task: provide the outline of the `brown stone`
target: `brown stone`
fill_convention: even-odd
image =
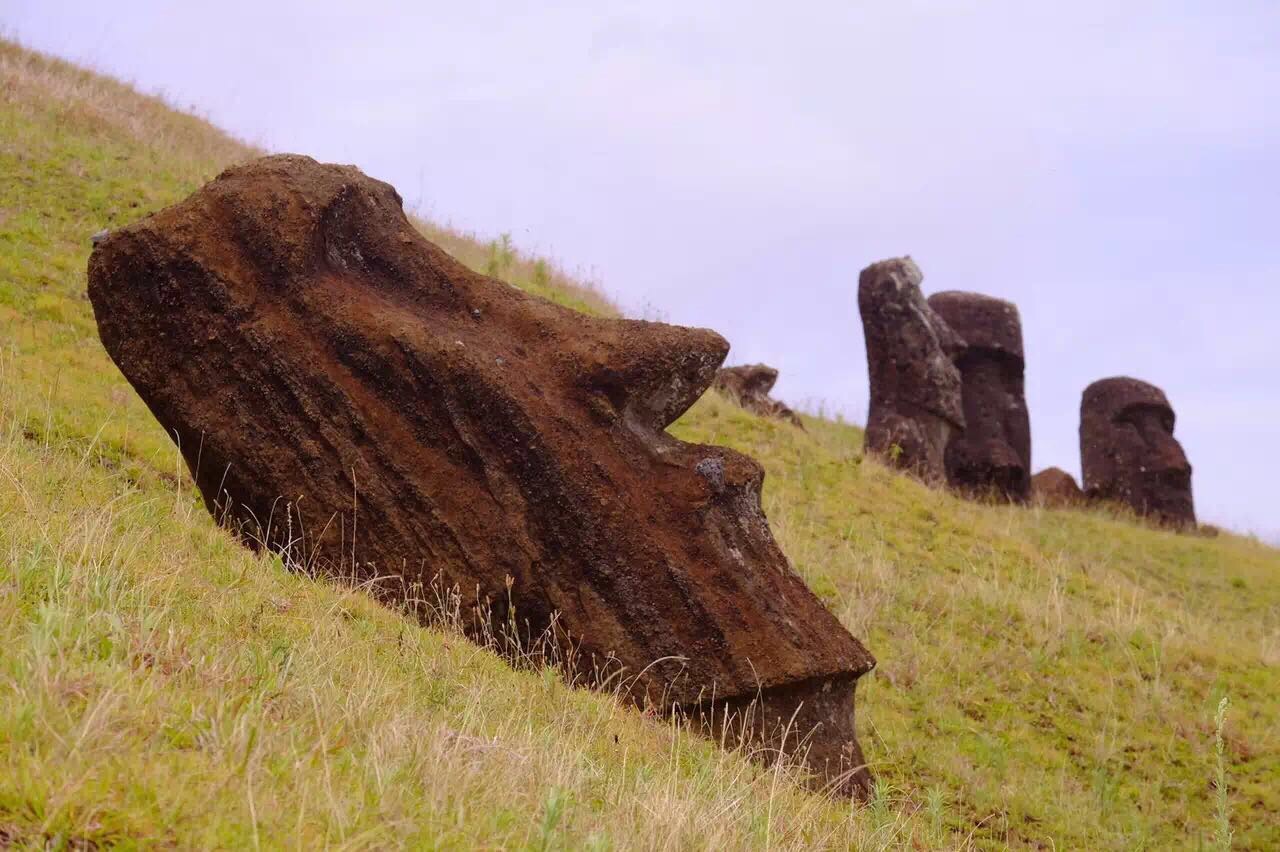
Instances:
[[[227,171],[183,202],[112,233],[92,252],[88,290],[106,349],[167,431],[175,438],[210,511],[249,542],[267,545],[299,562],[360,581],[393,602],[438,583],[477,603],[475,629],[552,638],[573,677],[605,678],[638,703],[700,715],[757,702],[755,740],[776,743],[777,725],[797,713],[813,735],[808,765],[847,792],[865,792],[869,780],[854,733],[854,686],[875,661],[808,589],[775,543],[760,504],[761,466],[729,448],[682,443],[663,430],[708,388],[729,346],[712,331],[582,315],[470,271],[420,235],[406,218],[396,190],[350,167],[323,165],[303,156],[272,156]]]
[[[965,431],[953,434],[946,449],[945,460],[948,482],[957,489],[974,495],[991,495],[1016,502],[1025,502],[1030,498],[1031,434],[1024,390],[1025,361],[1018,308],[1008,301],[970,292],[946,291],[929,296],[928,304],[966,344],[956,362],[961,375]]]
[[[756,364],[721,368],[717,372],[714,382],[716,388],[737,402],[741,407],[760,416],[785,420],[803,429],[802,421],[789,407],[769,395],[778,377],[778,370],[765,364]]]
[[[1195,518],[1191,485],[1191,467],[1180,444],[1174,437],[1175,415],[1164,393],[1153,385],[1129,377],[1114,377],[1093,382],[1083,393],[1081,405],[1080,440],[1084,492],[1088,499],[1118,502],[1162,524],[1177,527],[1195,527]]]
[[[1073,476],[1059,467],[1049,467],[1032,476],[1031,487],[1034,500],[1041,505],[1052,508],[1064,508],[1081,505],[1084,501],[1084,495]]]
[[[960,374],[953,360],[963,352],[964,341],[930,308],[921,291],[922,272],[908,256],[874,263],[859,275],[858,301],[866,342],[870,388],[870,403],[865,440],[866,450],[931,482],[945,479],[944,453],[952,435],[964,429]]]

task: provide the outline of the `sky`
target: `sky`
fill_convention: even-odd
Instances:
[[[1012,300],[1023,318],[1035,469],[1057,464],[1079,477],[1079,394],[1094,379],[1124,373],[1163,387],[1177,412],[1177,433],[1194,467],[1195,498],[1200,519],[1280,541],[1280,234],[1280,4],[1273,2],[963,2],[586,2],[218,2],[0,0],[0,31],[26,44],[119,76],[263,147],[354,165],[397,186],[408,205],[433,219],[490,237],[507,231],[521,248],[546,254],[599,284],[630,315],[714,328],[731,341],[730,363],[768,362],[780,370],[777,397],[864,423],[869,380],[856,296],[858,270],[880,258],[910,254],[925,272],[924,291],[971,290]]]

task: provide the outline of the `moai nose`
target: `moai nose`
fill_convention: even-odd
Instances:
[[[1163,472],[1174,472],[1190,475],[1191,467],[1184,451],[1179,442],[1171,435],[1162,433],[1156,442],[1153,455],[1153,468]]]

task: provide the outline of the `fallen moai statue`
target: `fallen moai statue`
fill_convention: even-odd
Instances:
[[[759,502],[763,471],[755,461],[726,448],[683,443],[663,431],[709,387],[729,345],[713,331],[581,315],[468,270],[414,230],[394,189],[351,168],[284,154],[229,169],[183,202],[111,233],[95,248],[89,263],[89,291],[102,340],[116,363],[179,446],[211,513],[249,542],[369,584],[386,599],[402,601],[433,585],[457,589],[489,628],[551,638],[573,675],[624,682],[633,701],[723,724],[725,710],[746,712],[748,742],[793,752],[808,737],[807,763],[824,782],[844,793],[865,794],[870,781],[854,730],[854,685],[875,661],[808,589],[776,545]]]
[[[716,388],[732,398],[745,409],[760,416],[785,420],[802,429],[803,424],[798,416],[787,406],[769,395],[778,377],[778,370],[765,364],[756,364],[721,368],[717,371],[714,382]]]
[[[870,388],[870,404],[865,436],[865,450],[930,482],[945,480],[945,450],[952,436],[965,429],[960,375],[954,361],[963,352],[964,342],[930,307],[921,291],[922,273],[909,257],[881,261],[863,269],[859,277],[858,303],[866,342]]]
[[[1025,364],[1020,319],[1016,306],[1008,301],[970,292],[946,291],[928,297],[928,304],[966,344],[956,362],[961,376],[964,431],[953,434],[946,449],[945,461],[948,483],[958,490],[976,495],[994,495],[1013,502],[1026,502],[1030,496],[1031,432],[1024,390]]]
[[[1192,469],[1181,446],[1174,436],[1175,415],[1163,391],[1148,383],[1128,377],[1114,377],[1093,382],[1083,393],[1081,405],[1080,438],[1083,486],[1086,499],[1119,502],[1163,525],[1181,528],[1194,528],[1196,523],[1191,484]]]
[[[1081,505],[1085,502],[1083,493],[1073,476],[1068,472],[1057,467],[1049,467],[1035,474],[1031,481],[1031,488],[1034,500],[1041,505],[1052,508],[1067,508]]]

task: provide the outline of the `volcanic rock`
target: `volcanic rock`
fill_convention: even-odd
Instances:
[[[763,417],[783,419],[803,429],[802,421],[789,407],[769,395],[778,377],[778,370],[765,364],[756,364],[721,368],[717,371],[714,384],[717,389],[729,396],[745,409]]]
[[[664,431],[711,383],[729,345],[712,331],[582,315],[470,271],[414,230],[394,189],[354,169],[285,154],[229,169],[183,202],[106,236],[89,261],[89,291],[102,340],[113,359],[178,445],[210,512],[249,543],[285,553],[288,561],[364,582],[384,599],[404,604],[440,588],[456,589],[474,617],[470,629],[533,643],[548,636],[568,676],[620,688],[637,703],[704,718],[753,707],[748,739],[775,745],[793,712],[810,730],[791,729],[787,749],[811,732],[808,766],[846,792],[866,792],[869,779],[854,733],[854,687],[875,661],[808,589],[774,541],[759,501],[763,470],[754,460],[726,448],[683,443]]]
[[[944,454],[951,437],[965,428],[961,394],[961,377],[953,360],[963,353],[964,341],[930,308],[921,291],[922,272],[908,256],[875,263],[860,272],[858,300],[866,343],[870,384],[870,404],[865,437],[866,450],[931,482],[945,479]]]
[[[1072,475],[1058,467],[1049,467],[1035,474],[1031,480],[1031,491],[1035,501],[1046,507],[1063,508],[1081,505],[1084,501],[1083,493]]]
[[[956,363],[961,375],[965,431],[953,434],[946,449],[945,461],[948,483],[958,490],[977,495],[993,495],[1015,502],[1026,502],[1030,496],[1031,433],[1024,391],[1025,364],[1020,319],[1015,304],[977,293],[946,291],[929,296],[928,304],[966,344]]]
[[[1191,483],[1192,469],[1179,442],[1174,437],[1175,414],[1164,393],[1153,385],[1129,377],[1114,377],[1094,382],[1084,391],[1081,404],[1080,441],[1084,492],[1088,499],[1112,501],[1126,505],[1138,514],[1172,527],[1193,529],[1195,520]]]

